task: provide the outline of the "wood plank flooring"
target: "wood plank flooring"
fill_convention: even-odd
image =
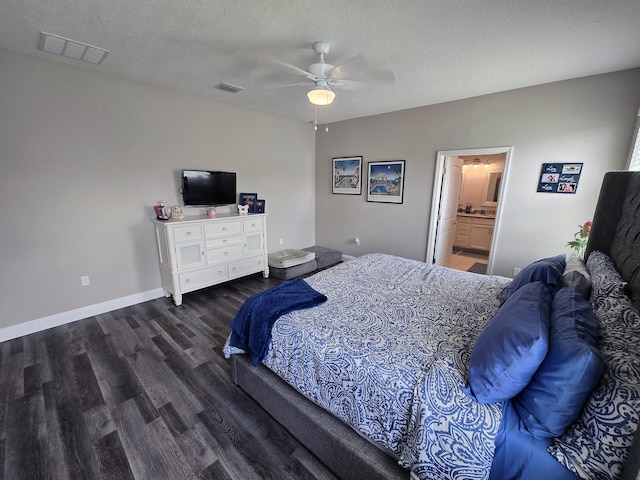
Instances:
[[[222,348],[229,332],[229,323],[246,298],[281,282],[275,278],[265,279],[257,275],[185,295],[183,306],[177,307],[168,299],[162,298],[51,329],[0,344],[0,477],[8,480],[127,479],[145,480],[216,479],[224,480],[277,479],[313,479],[336,480],[335,476],[230,380],[230,362],[223,357]]]

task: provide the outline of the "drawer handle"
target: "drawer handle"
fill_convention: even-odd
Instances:
[[[185,283],[188,283],[186,284],[190,283],[190,279],[187,278],[185,281]]]
[[[251,227],[255,227],[256,225],[257,224],[253,223],[252,222]]]
[[[187,231],[186,234],[186,236],[191,236],[192,232],[191,231]]]
[[[226,239],[224,239],[222,243],[226,243],[229,241]]]
[[[232,267],[232,271],[236,272],[234,271],[236,271],[236,267]]]
[[[226,256],[228,256],[228,252],[226,250],[223,255]]]
[[[222,228],[222,231],[226,231],[227,229],[226,225],[225,227],[224,225]]]

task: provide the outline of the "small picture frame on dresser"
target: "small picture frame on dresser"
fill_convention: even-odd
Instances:
[[[155,213],[158,220],[168,220],[169,216],[164,205],[161,204],[159,205],[154,206]]]
[[[246,206],[250,207],[248,208],[249,213],[254,213],[256,200],[257,200],[257,193],[240,193],[239,198],[239,205]]]
[[[257,199],[255,203],[254,213],[264,213],[265,211],[265,200],[263,199]]]

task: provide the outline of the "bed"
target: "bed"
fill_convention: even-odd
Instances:
[[[535,262],[514,279],[461,272],[382,254],[369,254],[310,276],[305,283],[326,299],[310,308],[288,310],[275,321],[262,351],[248,355],[231,355],[233,380],[341,478],[488,479],[534,478],[571,479],[638,478],[640,442],[637,438],[640,407],[640,216],[640,173],[609,172],[604,179],[585,256],[586,263],[558,255]]]

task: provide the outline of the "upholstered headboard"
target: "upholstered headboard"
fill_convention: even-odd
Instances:
[[[605,174],[602,186],[593,219],[593,224],[585,254],[585,262],[592,251],[600,251],[610,256],[616,268],[628,285],[629,295],[636,309],[640,310],[640,172],[616,171]],[[627,480],[640,480],[640,429],[636,433],[622,479]]]
[[[611,257],[616,268],[628,284],[629,294],[635,307],[640,311],[640,172],[617,171],[606,173],[603,182],[593,220],[593,225],[585,254],[585,262],[592,251],[599,250]]]

